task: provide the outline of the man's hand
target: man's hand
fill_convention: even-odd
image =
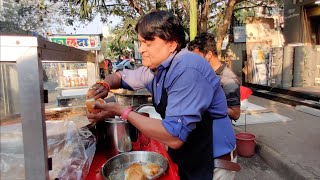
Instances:
[[[102,104],[100,103],[95,103],[94,108],[99,109],[101,109],[102,110],[98,113],[89,113],[87,114],[87,118],[88,118],[90,122],[94,122],[102,120],[105,120],[107,118],[113,118],[117,115],[121,114],[122,113],[118,113],[123,109],[119,104],[111,102],[111,103]]]
[[[86,98],[90,99],[91,98],[97,99],[102,98],[102,99],[108,96],[108,91],[103,85],[99,84],[94,84],[94,85],[90,87],[87,93]]]
[[[118,71],[117,73],[111,74],[107,76],[106,77],[104,81],[98,82],[89,88],[89,89],[87,93],[87,97],[88,99],[91,98],[97,99],[101,98],[103,99],[108,96],[108,91],[109,93],[110,89],[116,89],[120,88],[121,80],[121,75]]]
[[[228,107],[228,114],[231,120],[235,120],[239,119],[240,115],[240,110],[241,112],[240,107],[241,106],[230,106],[232,107]]]

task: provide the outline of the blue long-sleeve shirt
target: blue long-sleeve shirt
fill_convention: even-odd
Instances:
[[[230,119],[227,115],[227,107],[226,98],[220,84],[220,80],[206,60],[199,56],[184,49],[177,54],[172,62],[170,69],[167,73],[164,85],[168,95],[168,101],[165,118],[162,120],[162,124],[169,133],[174,136],[185,142],[191,131],[196,128],[196,122],[202,121],[202,114],[206,111],[210,112],[213,122],[213,157],[218,157],[232,151],[235,147],[235,136]],[[122,87],[133,90],[147,88],[152,94],[152,84],[154,77],[156,82],[154,85],[154,101],[158,104],[160,101],[163,81],[165,72],[171,61],[174,55],[171,55],[159,65],[155,73],[145,67],[141,67],[135,70],[125,70],[121,72],[122,78]]]

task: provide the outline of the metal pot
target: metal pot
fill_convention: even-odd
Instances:
[[[130,136],[130,124],[127,122],[122,121],[119,117],[114,117],[116,118],[109,118],[104,121],[103,121],[98,124],[97,125],[99,129],[100,135],[99,133],[100,138],[99,138],[102,142],[109,154],[115,155],[120,153],[125,152],[131,151],[132,147],[132,140]]]
[[[140,133],[138,129],[131,124],[132,123],[122,121],[119,117],[116,116],[115,118],[109,118],[104,121],[101,121],[97,122],[96,127],[97,133],[96,133],[98,144],[98,145],[102,145],[105,150],[108,154],[113,156],[123,152],[126,152],[131,151],[132,147],[132,142],[136,142],[138,140],[139,133]],[[149,117],[149,114],[145,112],[137,112],[143,115]]]

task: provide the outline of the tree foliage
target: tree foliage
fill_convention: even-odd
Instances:
[[[1,17],[0,21],[1,27],[1,32],[6,32],[17,33],[18,30],[44,33],[50,29],[62,29],[62,26],[76,24],[73,22],[81,20],[83,25],[93,20],[96,15],[100,14],[103,22],[107,23],[112,21],[108,18],[112,15],[122,17],[122,22],[114,28],[112,33],[115,35],[112,39],[112,49],[120,49],[124,46],[130,44],[136,37],[134,30],[135,24],[139,17],[153,10],[167,10],[172,12],[178,16],[186,30],[186,34],[189,34],[190,22],[190,6],[188,0],[96,0],[38,0],[34,1],[24,0],[15,1],[11,0],[8,7],[1,12]],[[263,13],[270,14],[278,7],[277,11],[281,12],[283,8],[283,0],[197,0],[197,21],[198,33],[203,32],[210,31],[217,35],[217,48],[220,53],[222,41],[227,33],[233,18],[242,25],[245,21],[246,17],[257,16],[257,8],[262,8]],[[53,28],[51,24],[55,24]]]
[[[245,24],[245,21],[247,17],[253,17],[258,16],[262,14],[266,15],[265,16],[277,14],[282,14],[283,12],[283,7],[284,3],[283,0],[269,0],[265,1],[243,1],[239,3],[238,2],[234,8],[234,15],[237,21],[241,24]]]
[[[267,14],[267,11],[264,11],[259,14],[259,8],[266,9],[270,11],[276,11],[279,13],[281,13],[283,9],[283,0],[226,0],[215,0],[216,4],[218,8],[216,8],[213,14],[210,18],[209,29],[216,35],[217,39],[217,52],[220,59],[222,54],[222,43],[225,37],[228,33],[231,23],[234,23],[236,21],[240,23],[240,24],[244,24],[247,17],[264,16],[264,17],[273,14],[271,13]]]
[[[137,37],[133,27],[131,26],[136,22],[131,22],[134,20],[132,19],[127,19],[122,22],[122,23],[118,25],[113,29],[112,30],[112,36],[110,36],[105,39],[106,43],[106,47],[101,47],[103,52],[105,56],[106,57],[110,58],[119,56],[125,54],[129,55],[128,54],[127,49],[133,49],[133,44],[134,40],[137,40]],[[127,29],[123,29],[120,27],[127,27]],[[102,49],[105,48],[107,49]]]
[[[190,5],[188,0],[95,0],[38,0],[34,1],[24,0],[15,1],[11,0],[7,9],[1,12],[1,17],[0,22],[1,28],[1,32],[20,33],[17,31],[38,32],[43,35],[47,31],[52,31],[52,24],[55,24],[53,28],[61,30],[63,25],[74,25],[76,21],[81,20],[84,25],[93,20],[96,15],[100,14],[102,21],[106,23],[110,22],[110,15],[122,17],[122,22],[114,28],[112,32],[114,35],[108,43],[108,48],[116,54],[122,53],[122,49],[131,46],[136,37],[134,29],[136,22],[140,16],[145,14],[153,10],[167,10],[172,12],[177,15],[185,28],[187,34],[189,33],[190,23]],[[256,9],[261,7],[264,14],[271,14],[277,6],[280,13],[283,8],[283,0],[197,0],[197,32],[203,32],[210,31],[217,35],[217,46],[218,54],[221,54],[222,41],[228,32],[230,25],[234,19],[242,25],[245,21],[246,17],[255,16],[260,12]]]
[[[72,16],[70,12],[69,14],[66,13],[68,8],[64,1],[52,0],[8,0],[3,2],[3,6],[0,12],[0,29],[1,33],[6,34],[30,34],[34,33],[44,35],[48,32],[56,31],[57,32],[62,32],[64,27],[67,26],[73,25],[75,20],[81,20],[76,16]]]
[[[112,31],[113,37],[111,38],[110,47],[108,48],[115,50],[116,54],[120,54],[123,48],[125,48],[129,46],[133,47],[133,41],[137,39],[137,36],[134,29],[136,23],[140,16],[145,14],[153,10],[167,10],[172,12],[177,15],[183,24],[187,33],[189,29],[189,7],[188,0],[177,0],[173,1],[159,0],[139,0],[141,1],[133,0],[115,0],[111,1],[103,0],[95,0],[91,1],[87,0],[68,0],[68,9],[66,9],[66,13],[71,13],[76,16],[86,19],[93,18],[96,14],[101,14],[101,21],[105,23],[109,23],[111,21],[110,16],[117,16],[122,17],[122,22],[115,27]]]
[[[18,34],[32,32],[42,32],[45,27],[46,29],[46,24],[44,19],[39,12],[39,3],[31,3],[28,1],[24,0],[19,3],[17,3],[13,1],[8,1],[4,4],[2,9],[0,13],[1,17],[0,21],[1,25],[1,32],[7,34]]]
[[[114,45],[118,43],[128,43],[122,39],[132,40],[135,38],[134,29],[135,24],[139,17],[153,10],[167,10],[173,12],[182,22],[187,34],[189,33],[190,23],[190,6],[188,0],[111,0],[68,0],[68,9],[65,9],[73,16],[80,17],[89,20],[93,18],[96,14],[100,13],[103,22],[108,22],[110,15],[113,15],[122,17],[123,22],[115,28],[113,33],[116,35],[114,39],[115,40]],[[278,7],[278,11],[283,10],[283,0],[197,0],[197,9],[198,23],[197,21],[198,33],[203,32],[210,31],[217,35],[217,47],[219,55],[221,52],[222,41],[226,35],[234,17],[239,22],[244,23],[247,16],[256,16],[257,8],[262,8],[265,14],[266,12],[274,10],[274,7]]]

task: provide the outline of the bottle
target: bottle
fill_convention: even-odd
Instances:
[[[63,81],[63,85],[64,87],[68,87],[69,83],[68,85],[68,81],[67,77],[64,76]]]
[[[72,87],[71,78],[72,77],[68,76],[68,81],[67,79],[68,83],[68,87]]]
[[[78,73],[77,76],[75,78],[75,86],[80,86],[79,77]]]
[[[79,84],[80,86],[84,86],[83,79],[83,77],[79,77]]]
[[[75,87],[75,78],[73,77],[71,77],[71,87]]]
[[[83,74],[83,82],[84,86],[87,86],[87,79]]]

